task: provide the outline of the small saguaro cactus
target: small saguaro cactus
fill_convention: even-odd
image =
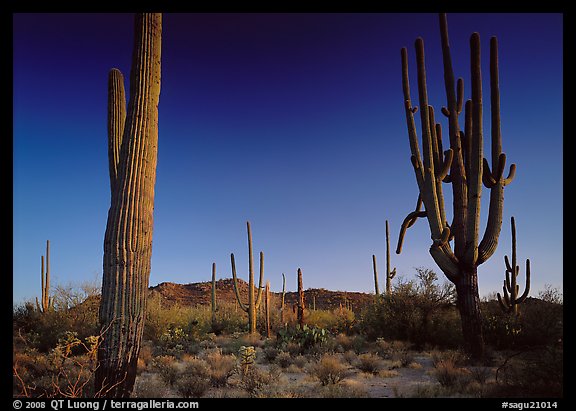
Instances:
[[[234,290],[239,307],[248,314],[249,330],[250,335],[256,333],[256,310],[259,308],[261,301],[263,285],[264,269],[264,256],[263,252],[260,252],[260,273],[258,291],[255,299],[254,284],[254,271],[253,262],[252,239],[250,222],[247,221],[248,244],[249,252],[249,267],[248,300],[248,305],[243,304],[241,300],[237,279],[234,255],[235,254],[231,253],[231,262]]]
[[[44,256],[41,256],[41,304],[36,296],[36,305],[39,312],[45,313],[52,309],[54,304],[53,298],[49,296],[50,288],[50,265],[49,261],[50,244],[48,239],[46,245],[46,272],[44,269]]]
[[[298,268],[297,273],[297,290],[298,294],[297,305],[297,317],[298,325],[302,328],[304,325],[304,310],[305,300],[303,288],[302,272],[300,268]]]
[[[524,292],[519,298],[519,286],[517,283],[517,277],[519,273],[519,267],[516,263],[516,230],[514,217],[511,217],[512,245],[512,261],[511,265],[507,255],[504,257],[506,268],[505,274],[506,278],[503,285],[503,299],[499,292],[497,296],[502,309],[506,312],[512,312],[516,315],[520,314],[518,305],[524,302],[529,294],[530,286],[530,260],[526,259],[526,283]]]
[[[396,268],[390,270],[390,253],[389,230],[389,225],[387,219],[385,223],[386,237],[386,294],[389,295],[392,293],[391,283],[396,274]]]
[[[283,326],[284,324],[284,316],[285,298],[285,286],[286,282],[285,275],[286,274],[282,273],[283,282],[280,307],[280,321]]]
[[[216,300],[216,263],[212,263],[212,276],[211,297],[211,319],[213,328],[216,324],[216,313],[217,309]]]
[[[265,326],[266,338],[270,338],[271,333],[270,330],[270,282],[268,281],[266,282],[265,291],[265,297],[264,301],[265,305]]]
[[[379,289],[378,276],[377,267],[376,256],[374,255],[372,255],[373,267],[374,278],[375,290],[375,295],[378,297],[380,294]]]

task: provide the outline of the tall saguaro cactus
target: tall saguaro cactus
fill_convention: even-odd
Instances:
[[[298,295],[297,302],[297,317],[298,325],[302,328],[304,325],[304,314],[305,298],[304,294],[303,285],[302,272],[300,268],[298,268],[297,273],[297,291]]]
[[[512,312],[516,315],[520,314],[517,306],[525,301],[530,291],[530,260],[526,259],[526,280],[525,289],[522,295],[519,298],[519,286],[517,283],[517,277],[519,274],[519,266],[517,265],[516,252],[516,230],[514,217],[511,217],[512,245],[512,261],[511,265],[508,256],[504,256],[506,268],[504,284],[503,287],[503,299],[499,292],[497,294],[498,300],[502,308],[506,312]]]
[[[264,256],[263,252],[260,252],[260,275],[257,295],[255,298],[254,285],[254,271],[253,262],[252,239],[250,223],[247,221],[248,244],[249,252],[249,267],[248,300],[248,305],[243,304],[241,300],[237,279],[234,255],[235,254],[231,253],[231,261],[233,281],[235,293],[239,306],[248,314],[249,330],[250,334],[254,334],[256,331],[256,312],[260,306],[263,286],[264,268]]]
[[[285,317],[284,317],[285,297],[285,286],[286,282],[285,275],[286,274],[282,273],[282,277],[283,281],[280,305],[280,321],[282,325],[284,325]]]
[[[442,108],[442,113],[448,117],[450,148],[442,153],[442,128],[435,120],[433,107],[428,104],[424,49],[424,42],[420,37],[415,41],[419,102],[419,107],[412,106],[408,75],[408,59],[406,47],[401,51],[404,104],[411,151],[411,159],[419,191],[416,209],[407,216],[402,225],[396,253],[400,253],[405,232],[419,217],[427,217],[433,241],[429,251],[435,261],[450,281],[456,285],[457,303],[461,317],[465,349],[472,358],[482,358],[484,349],[478,289],[477,267],[491,257],[496,249],[501,228],[504,197],[504,187],[513,180],[516,165],[511,164],[509,175],[503,178],[506,160],[501,141],[497,38],[492,36],[490,42],[491,140],[491,165],[483,156],[482,98],[480,38],[478,33],[473,33],[470,38],[471,56],[471,76],[472,98],[465,103],[464,130],[460,130],[459,117],[463,107],[464,95],[464,81],[460,78],[455,82],[451,58],[446,14],[440,14],[440,27],[447,106]],[[481,241],[479,241],[482,183],[490,190],[490,199],[486,229]],[[446,218],[442,183],[452,184],[453,220],[449,225]],[[421,157],[414,117],[419,108],[420,114],[422,141]],[[423,202],[426,211],[419,210]]]
[[[144,13],[135,15],[135,31],[130,80],[130,97],[125,119],[123,119],[124,93],[121,73],[114,68],[109,75],[109,165],[111,189],[111,205],[109,210],[104,242],[102,297],[99,313],[102,337],[98,352],[98,366],[95,377],[96,391],[101,395],[112,397],[128,397],[132,391],[136,375],[136,367],[143,331],[151,261],[154,199],[154,190],[156,175],[158,132],[158,107],[160,90],[162,17],[160,13]]]
[[[390,270],[390,253],[389,230],[389,225],[387,219],[385,224],[386,236],[386,294],[390,296],[392,292],[391,283],[396,274],[396,268]]]
[[[215,328],[216,324],[216,313],[217,309],[216,300],[216,265],[215,261],[212,265],[212,273],[211,294],[211,320],[213,329]]]
[[[46,313],[53,308],[53,297],[50,297],[50,256],[49,258],[50,250],[50,243],[47,239],[46,246],[46,271],[45,269],[44,260],[44,256],[41,256],[41,299],[40,303],[36,296],[36,302],[37,310],[42,313]]]
[[[374,255],[372,255],[373,269],[374,278],[375,290],[375,294],[377,298],[380,294],[379,289],[378,274],[377,267],[376,256]]]
[[[264,301],[265,305],[265,328],[266,338],[270,338],[271,334],[270,319],[270,282],[266,280],[265,293],[265,297]]]

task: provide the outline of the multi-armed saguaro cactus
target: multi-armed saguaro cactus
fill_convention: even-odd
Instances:
[[[266,338],[270,338],[271,333],[270,324],[270,282],[268,281],[266,282],[265,291],[265,300],[264,298],[265,306],[265,326]]]
[[[216,325],[216,313],[217,309],[216,300],[216,265],[215,261],[212,265],[212,273],[211,294],[211,317],[212,327],[214,328]]]
[[[49,255],[50,251],[50,244],[48,239],[46,245],[46,271],[44,268],[44,256],[41,256],[41,303],[36,296],[36,302],[37,310],[42,313],[45,313],[52,309],[54,304],[53,297],[50,297],[50,259]]]
[[[506,160],[501,142],[497,39],[492,37],[490,43],[491,137],[491,166],[483,155],[482,92],[480,50],[480,38],[477,32],[470,37],[471,57],[471,76],[472,98],[466,102],[464,132],[460,129],[458,117],[462,110],[464,98],[464,82],[461,78],[455,83],[451,58],[446,15],[440,14],[440,26],[447,107],[442,107],[442,113],[448,117],[450,148],[443,153],[441,126],[435,122],[434,110],[428,103],[423,39],[419,38],[415,42],[422,141],[422,158],[420,152],[414,116],[418,109],[412,105],[410,94],[407,51],[404,47],[401,52],[404,104],[411,151],[411,160],[419,190],[416,210],[408,215],[402,224],[396,253],[400,253],[405,230],[420,217],[427,217],[433,242],[429,251],[435,261],[456,288],[466,350],[472,358],[483,357],[483,342],[477,276],[477,267],[491,257],[496,249],[501,228],[504,197],[504,187],[513,180],[516,165],[511,165],[509,175],[503,178]],[[480,220],[480,203],[483,182],[490,191],[490,202],[485,233],[479,243]],[[452,184],[453,219],[450,225],[446,219],[442,182]],[[454,239],[454,249],[449,243]],[[420,210],[423,202],[426,210]]]
[[[260,252],[260,273],[258,291],[256,298],[255,299],[254,284],[254,271],[253,262],[252,239],[250,223],[247,221],[248,244],[249,260],[249,272],[248,295],[248,305],[243,304],[241,300],[237,279],[234,255],[235,254],[231,253],[231,261],[233,281],[235,293],[239,306],[248,314],[249,332],[253,335],[256,331],[256,310],[260,307],[263,286],[264,268],[264,256],[263,252]]]
[[[516,230],[514,217],[511,217],[512,245],[512,261],[511,265],[507,255],[503,258],[505,259],[506,270],[505,274],[506,278],[503,285],[503,299],[499,292],[497,294],[498,300],[502,308],[506,312],[512,312],[516,315],[520,314],[517,306],[525,301],[530,291],[530,260],[526,259],[526,280],[525,289],[522,295],[518,298],[519,292],[519,286],[517,283],[517,277],[519,273],[519,267],[516,263]]]
[[[284,317],[285,297],[285,286],[286,282],[285,275],[286,274],[282,273],[283,283],[281,296],[280,309],[280,321],[283,326],[284,324]]]
[[[298,325],[302,328],[304,325],[304,311],[305,299],[303,287],[302,272],[300,268],[298,268],[297,273],[297,291],[298,295],[297,302],[297,319]]]
[[[135,16],[134,46],[130,79],[130,100],[126,111],[122,73],[115,69],[111,70],[109,77],[108,135],[111,200],[104,241],[102,296],[100,311],[100,319],[102,338],[98,352],[98,366],[95,377],[96,391],[101,396],[128,397],[132,391],[136,375],[136,367],[144,325],[151,260],[155,179],[156,175],[158,128],[158,107],[160,90],[161,26],[162,17],[160,13],[142,13]]]

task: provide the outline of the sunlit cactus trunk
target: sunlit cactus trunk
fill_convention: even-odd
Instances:
[[[491,165],[483,155],[482,96],[480,41],[479,33],[473,33],[470,38],[471,98],[464,104],[464,81],[460,78],[455,82],[451,59],[446,14],[440,14],[440,27],[447,105],[440,110],[448,119],[449,149],[443,152],[442,128],[435,120],[433,107],[428,104],[428,97],[423,39],[419,38],[415,42],[416,54],[419,107],[412,105],[409,86],[407,49],[403,48],[401,52],[402,64],[402,82],[405,110],[411,153],[411,160],[419,190],[416,209],[406,217],[401,227],[397,250],[400,254],[405,231],[420,217],[426,217],[430,228],[432,243],[429,252],[448,279],[456,285],[457,302],[461,318],[465,349],[472,359],[481,359],[484,353],[478,285],[477,267],[493,255],[497,247],[502,221],[504,187],[512,181],[516,167],[512,163],[508,177],[503,177],[507,157],[502,151],[501,134],[497,39],[492,37],[490,43],[491,158]],[[490,199],[486,229],[480,242],[480,208],[483,183],[490,191]],[[452,184],[453,220],[449,223],[446,217],[442,183]],[[416,111],[420,111],[422,142],[421,154],[414,117]],[[459,116],[464,106],[464,130],[460,129]],[[425,211],[420,210],[423,203]]]
[[[50,297],[50,243],[48,239],[46,242],[46,259],[44,261],[44,256],[41,256],[41,298],[40,302],[36,297],[36,302],[37,310],[43,314],[53,309],[54,302],[53,297]],[[46,268],[45,266],[45,262],[46,261]]]
[[[254,266],[253,261],[252,238],[250,222],[247,221],[248,244],[249,260],[249,271],[248,294],[248,304],[243,304],[241,300],[237,278],[234,254],[231,252],[231,264],[234,290],[238,304],[242,310],[248,314],[248,324],[249,334],[256,334],[257,316],[257,311],[260,306],[262,294],[264,273],[264,253],[260,251],[260,270],[259,283],[257,295],[255,295],[254,284]]]
[[[136,376],[136,367],[143,331],[151,261],[155,180],[156,176],[158,133],[158,107],[160,90],[161,24],[161,13],[136,14],[134,45],[130,81],[130,98],[125,121],[122,127],[122,107],[125,103],[121,74],[115,69],[110,74],[109,93],[109,137],[111,200],[104,241],[102,299],[99,313],[102,337],[98,352],[98,367],[96,371],[95,382],[98,395],[110,397],[130,397]]]
[[[303,285],[303,279],[302,272],[300,268],[298,268],[297,273],[297,318],[298,325],[302,328],[305,322],[304,313],[305,299]]]

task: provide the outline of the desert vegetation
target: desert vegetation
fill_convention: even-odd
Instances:
[[[145,13],[135,18],[135,42],[127,110],[122,73],[112,68],[109,79],[109,165],[111,200],[104,241],[103,276],[101,293],[92,288],[50,288],[49,243],[41,263],[41,299],[13,307],[13,395],[20,397],[217,397],[561,397],[563,393],[563,303],[560,291],[548,288],[536,298],[530,297],[530,263],[526,263],[526,288],[519,294],[515,221],[512,217],[512,263],[506,258],[503,294],[481,301],[478,291],[478,267],[492,256],[498,244],[504,201],[504,187],[514,179],[515,164],[504,178],[506,156],[501,150],[497,40],[491,39],[490,60],[492,135],[492,163],[483,158],[481,67],[478,33],[471,36],[472,98],[464,103],[463,79],[455,80],[450,54],[446,16],[440,15],[441,35],[447,102],[441,111],[448,119],[450,148],[443,152],[441,128],[435,121],[433,108],[428,105],[423,40],[416,40],[419,107],[411,105],[407,50],[402,48],[402,83],[412,162],[419,191],[416,208],[403,221],[397,248],[399,254],[406,231],[419,218],[427,218],[433,242],[429,251],[446,279],[430,268],[420,267],[407,279],[391,269],[388,224],[386,220],[386,289],[380,293],[376,257],[372,256],[375,293],[356,300],[351,293],[304,288],[305,272],[299,267],[288,278],[297,284],[297,293],[286,293],[284,273],[282,293],[274,293],[265,279],[264,253],[260,251],[258,286],[255,282],[251,224],[247,221],[248,251],[248,282],[238,278],[232,252],[230,294],[223,289],[225,282],[216,280],[216,264],[212,265],[212,279],[191,290],[185,304],[173,296],[149,287],[157,145],[157,111],[160,89],[161,14]],[[486,232],[480,240],[480,200],[483,185],[491,191]],[[453,199],[453,221],[448,224],[441,184],[451,184]],[[413,116],[419,109],[423,133],[421,154]],[[465,122],[461,131],[458,117],[464,108]]]

